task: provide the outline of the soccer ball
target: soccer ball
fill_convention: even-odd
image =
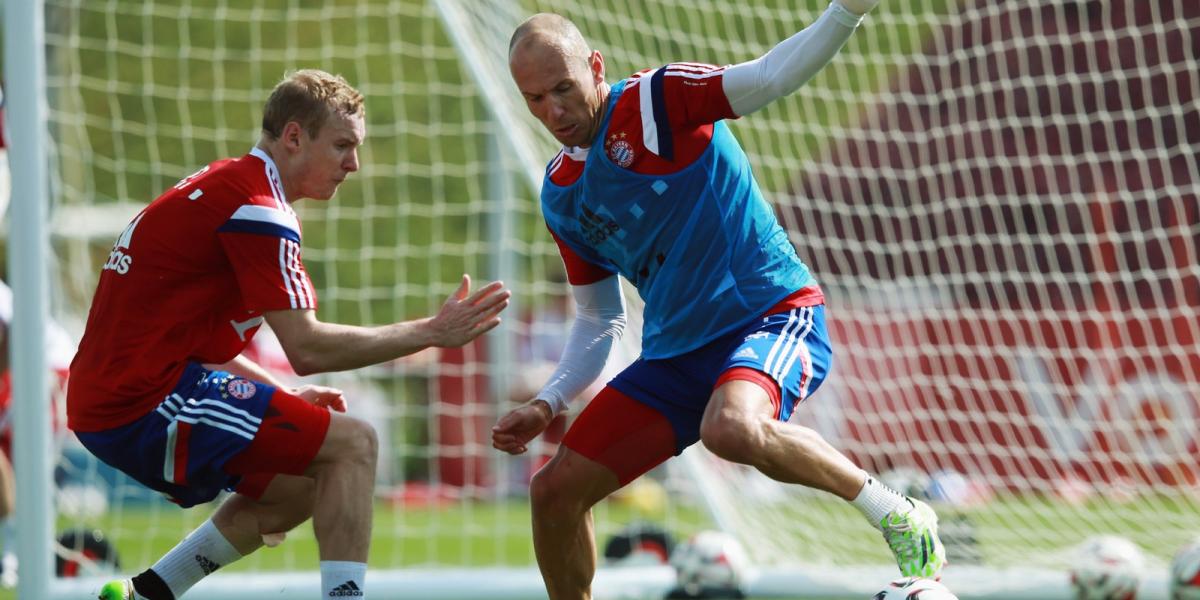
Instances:
[[[1170,600],[1200,600],[1200,538],[1196,538],[1178,551],[1171,562],[1170,589]]]
[[[1144,558],[1140,549],[1126,538],[1110,535],[1089,538],[1078,549],[1070,574],[1076,600],[1134,600],[1144,569]]]
[[[740,543],[730,535],[716,531],[702,531],[676,547],[671,555],[670,562],[677,572],[678,587],[689,597],[741,597],[740,588],[750,564],[750,559]]]
[[[907,577],[892,581],[882,590],[875,595],[872,600],[958,600],[956,596],[952,593],[942,584],[935,580],[916,577]]]

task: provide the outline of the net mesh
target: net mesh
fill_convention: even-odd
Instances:
[[[939,504],[953,560],[999,566],[1060,560],[1060,550],[1098,532],[1120,533],[1163,557],[1191,537],[1196,510],[1200,382],[1200,170],[1193,150],[1200,141],[1200,5],[1187,1],[1048,2],[919,0],[881,5],[827,69],[793,95],[733,124],[767,197],[826,292],[836,359],[829,381],[796,415],[867,469]],[[373,325],[433,313],[464,271],[483,279],[500,271],[520,286],[502,344],[418,356],[330,381],[351,388],[363,413],[380,424],[384,450],[372,562],[381,566],[531,564],[524,482],[539,459],[501,459],[491,453],[486,431],[503,403],[535,387],[558,354],[569,312],[558,258],[533,201],[542,166],[555,149],[508,81],[505,49],[513,27],[528,14],[547,9],[569,16],[606,58],[610,81],[677,59],[725,64],[751,59],[818,18],[823,2],[694,0],[524,2],[351,0],[328,2],[96,2],[49,0],[47,26],[62,320],[78,329],[108,246],[135,209],[210,159],[243,154],[255,140],[261,101],[285,70],[312,65],[343,74],[367,96],[368,143],[362,149],[362,168],[329,204],[301,203],[305,252],[326,320]],[[886,548],[852,508],[835,498],[779,485],[746,470],[701,456],[704,476],[679,470],[654,475],[674,494],[665,506],[645,490],[600,509],[601,536],[634,519],[650,517],[681,536],[714,520],[741,537],[758,561],[846,565],[888,563]],[[110,505],[106,514],[69,522],[102,525],[130,563],[145,564],[208,513],[170,509],[67,448],[69,478],[101,484]],[[310,569],[317,559],[295,544],[247,560],[244,568]],[[517,183],[501,197],[486,183],[497,168]]]

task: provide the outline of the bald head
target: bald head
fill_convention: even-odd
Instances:
[[[510,40],[509,55],[510,63],[519,55],[532,50],[536,54],[546,51],[552,51],[569,60],[586,60],[592,52],[577,27],[568,19],[555,13],[538,13],[527,19],[515,30]]]
[[[557,14],[541,13],[529,18],[516,29],[510,41],[509,65],[512,76],[529,109],[558,140],[567,146],[585,146],[591,143],[598,130],[609,88],[604,81],[604,61],[599,52],[589,48],[579,30],[571,21]]]

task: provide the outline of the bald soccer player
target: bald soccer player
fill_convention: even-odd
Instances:
[[[645,302],[642,356],[610,382],[576,419],[555,456],[531,481],[534,543],[539,564],[551,599],[590,598],[596,558],[591,506],[698,440],[720,458],[754,467],[773,479],[827,491],[853,503],[884,536],[903,574],[938,578],[945,561],[935,513],[926,505],[882,485],[807,427],[786,423],[797,404],[819,389],[832,364],[822,290],[794,249],[756,184],[747,157],[723,120],[745,116],[790,93],[816,74],[841,48],[874,4],[873,0],[836,0],[815,22],[755,60],[725,67],[683,61],[643,70],[610,86],[601,53],[589,47],[573,23],[556,14],[535,14],[514,32],[509,51],[511,73],[530,110],[564,146],[547,167],[541,198],[543,214],[562,256],[579,310],[558,368],[534,399],[503,416],[493,429],[493,447],[517,455],[598,375],[626,320],[617,274],[635,284]]]

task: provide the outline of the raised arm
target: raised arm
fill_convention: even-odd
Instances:
[[[762,108],[771,102],[792,93],[815,75],[836,55],[862,20],[864,16],[879,0],[834,0],[826,11],[811,25],[783,41],[759,58],[726,67],[723,78],[723,88],[731,108],[736,115],[745,116]]]
[[[450,296],[435,316],[376,327],[362,327],[317,321],[314,310],[281,310],[264,312],[265,319],[277,336],[294,370],[300,375],[352,369],[388,361],[433,346],[443,347],[461,346],[500,324],[499,313],[507,306],[510,292],[502,289],[503,283],[493,282],[471,295],[469,277],[465,275],[460,288]]]

